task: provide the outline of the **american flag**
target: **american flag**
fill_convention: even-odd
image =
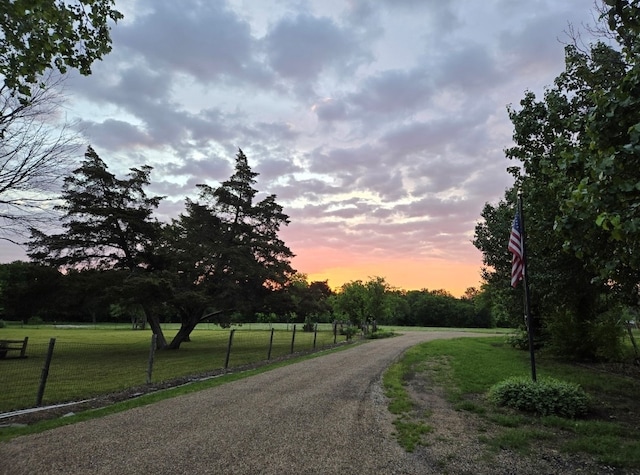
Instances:
[[[522,240],[522,228],[519,213],[516,212],[513,222],[509,240],[508,249],[513,255],[512,260],[511,283],[512,287],[516,287],[518,282],[523,278],[524,270],[524,264]]]

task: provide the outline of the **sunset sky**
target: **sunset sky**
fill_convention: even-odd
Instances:
[[[570,23],[578,29],[594,20],[593,0],[226,0],[116,0],[126,18],[112,28],[113,51],[94,67],[91,77],[70,76],[66,82],[65,114],[116,175],[143,164],[153,165],[151,194],[167,195],[157,214],[162,220],[176,217],[184,208],[184,197],[196,198],[196,183],[215,185],[232,175],[235,153],[241,147],[258,176],[257,189],[275,195],[292,222],[280,235],[295,254],[293,266],[312,280],[327,280],[335,288],[348,281],[381,276],[392,286],[407,289],[446,289],[459,297],[467,287],[479,285],[481,256],[470,242],[484,203],[498,201],[511,183],[503,150],[511,145],[512,128],[507,115],[507,104],[517,105],[527,89],[540,94],[564,68],[563,49]],[[19,247],[4,243],[0,245],[0,258],[4,263],[24,256]]]

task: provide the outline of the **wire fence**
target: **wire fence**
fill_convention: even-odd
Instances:
[[[294,324],[290,329],[213,331],[200,333],[190,342],[184,342],[178,351],[155,351],[154,339],[130,343],[85,343],[58,341],[27,343],[26,357],[20,358],[19,352],[11,353],[0,359],[0,413],[42,406],[89,399],[103,395],[192,376],[209,374],[280,358],[287,355],[323,349],[346,341],[347,337],[334,329],[308,332],[299,331]]]

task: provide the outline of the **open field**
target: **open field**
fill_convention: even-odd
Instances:
[[[38,327],[11,325],[0,330],[0,339],[22,339],[28,335],[27,359],[0,359],[0,380],[5,382],[0,399],[0,412],[35,406],[50,339],[55,338],[54,350],[42,405],[85,399],[109,393],[145,386],[149,380],[149,359],[152,335],[150,330],[133,330],[127,325],[86,326],[66,325],[42,325]],[[235,328],[228,364],[229,368],[238,367],[284,356],[292,353],[292,339],[294,353],[310,351],[316,349],[334,345],[334,336],[330,325],[322,326],[316,335],[298,330],[293,338],[293,325],[280,324],[274,326],[272,345],[269,325],[252,324]],[[183,343],[178,351],[157,351],[154,356],[150,382],[157,383],[224,370],[229,342],[230,330],[206,325],[192,332],[192,341]],[[168,339],[178,329],[176,325],[165,329]],[[337,342],[344,342],[345,337],[338,335]]]

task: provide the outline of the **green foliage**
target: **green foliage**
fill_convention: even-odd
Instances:
[[[359,333],[359,328],[353,325],[349,325],[345,327],[344,327],[340,330],[340,334],[346,336],[347,340],[351,340],[355,335]]]
[[[493,323],[490,315],[482,301],[482,294],[474,292],[462,298],[457,298],[444,290],[436,290],[404,291],[391,288],[382,277],[375,277],[366,282],[358,280],[344,284],[340,290],[329,299],[335,315],[359,325],[373,321],[386,325],[393,324],[415,326],[470,327],[490,327]]]
[[[316,323],[313,319],[313,317],[309,315],[305,319],[305,321],[303,327],[303,331],[306,332],[312,332],[314,331],[316,327]]]
[[[568,45],[565,49],[566,68],[540,98],[527,91],[517,108],[509,108],[509,116],[514,126],[514,146],[506,150],[506,157],[519,163],[508,169],[515,179],[514,187],[506,192],[505,199],[496,206],[487,204],[482,214],[484,219],[476,228],[474,243],[483,253],[485,281],[493,301],[492,311],[507,309],[514,317],[521,312],[514,305],[514,296],[522,305],[521,289],[508,290],[509,262],[506,246],[517,188],[523,192],[527,237],[527,253],[535,333],[549,339],[555,352],[574,359],[610,359],[619,356],[619,332],[615,319],[606,313],[619,305],[637,305],[640,242],[637,237],[640,224],[638,184],[640,180],[640,99],[637,92],[640,85],[640,31],[637,2],[611,0],[603,9],[620,47],[599,42],[586,47]]]
[[[41,317],[37,316],[31,316],[27,321],[27,323],[28,325],[37,326],[44,324],[44,320]]]
[[[535,382],[529,379],[521,377],[512,377],[491,387],[488,394],[489,399],[496,405],[510,407],[521,411],[534,413],[540,416],[557,415],[562,417],[573,418],[586,414],[589,404],[589,398],[582,388],[575,384],[550,378],[545,378]]]
[[[366,337],[368,339],[377,339],[388,338],[392,337],[396,335],[395,333],[391,331],[387,331],[380,329],[377,330],[377,331],[369,333]]]
[[[623,346],[624,330],[620,317],[620,309],[617,307],[609,311],[596,315],[587,320],[579,320],[576,315],[566,311],[559,311],[546,321],[547,329],[550,336],[547,347],[553,355],[570,360],[595,361],[619,361],[623,356]]]
[[[54,68],[65,74],[68,67],[78,69],[81,74],[86,75],[91,74],[91,64],[111,51],[111,41],[108,20],[115,21],[123,18],[122,14],[113,8],[114,0],[80,0],[48,2],[38,2],[15,0],[0,2],[0,74],[4,79],[5,86],[27,99],[30,94],[30,86],[38,83],[40,75],[47,70]]]
[[[277,322],[277,316],[275,313],[271,312],[267,313],[259,312],[257,313],[256,314],[257,320],[255,320],[259,323],[264,323],[268,324],[271,328],[272,324]]]
[[[0,328],[5,328],[7,326],[5,321],[1,319],[0,320]]]

